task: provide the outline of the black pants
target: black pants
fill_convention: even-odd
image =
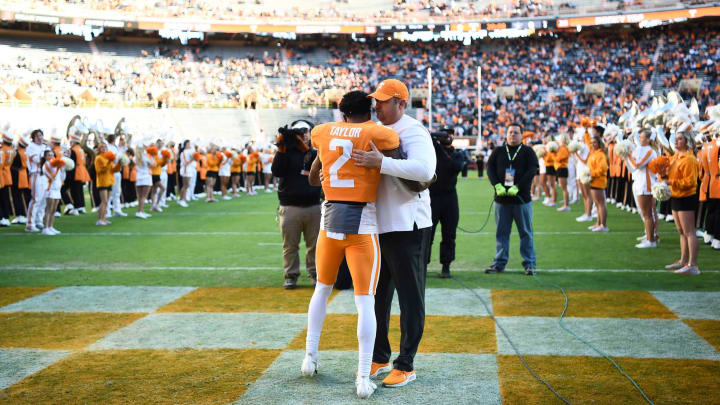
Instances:
[[[101,203],[99,191],[97,188],[95,180],[90,183],[90,190],[92,198],[92,202],[94,207],[97,208]]]
[[[133,182],[128,179],[122,179],[121,183],[123,199],[125,203],[131,203],[137,201],[137,196],[135,182]]]
[[[477,159],[476,162],[478,174],[478,177],[483,177],[484,161],[481,159]]]
[[[172,173],[174,174],[168,174],[168,177],[166,193],[166,197],[177,194],[176,189],[177,182],[177,178],[178,174],[176,173]]]
[[[11,185],[0,188],[0,219],[9,219],[12,212],[12,208],[10,200],[10,195]]]
[[[11,189],[12,193],[14,212],[16,217],[21,216],[25,217],[27,212],[27,207],[30,202],[31,198],[31,192],[29,188],[18,189],[15,185]]]
[[[706,209],[707,214],[705,218],[705,231],[710,235],[717,239],[720,239],[720,199],[708,199],[705,203],[707,210]]]
[[[377,330],[373,356],[373,362],[384,363],[390,362],[391,349],[388,337],[391,305],[395,289],[397,289],[401,313],[400,317],[401,331],[400,353],[394,362],[394,368],[405,371],[412,371],[414,358],[424,330],[425,314],[425,290],[427,270],[427,257],[430,244],[431,227],[404,232],[390,232],[379,235],[382,256],[381,267],[375,298],[375,312],[377,324]]]
[[[430,247],[428,254],[428,264],[430,261],[430,253],[434,239],[438,222],[441,222],[441,229],[442,239],[440,245],[440,264],[450,264],[455,258],[456,234],[459,218],[459,210],[457,193],[453,190],[452,192],[437,194],[431,194],[432,221],[433,223],[431,234]]]
[[[71,180],[70,183],[70,192],[74,207],[76,208],[85,208],[84,183],[80,181]]]

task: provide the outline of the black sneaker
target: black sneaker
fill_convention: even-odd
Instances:
[[[528,267],[529,268],[525,268],[525,275],[529,275],[530,276],[535,275],[536,271],[536,269]]]
[[[444,264],[443,263],[441,272],[439,276],[441,278],[448,279],[446,278],[451,278],[449,266],[449,264]]]
[[[297,288],[297,283],[296,279],[288,278],[284,281],[283,288],[288,290]]]
[[[506,272],[504,268],[500,268],[494,265],[491,265],[491,266],[485,269],[484,272],[487,274],[502,273]]]

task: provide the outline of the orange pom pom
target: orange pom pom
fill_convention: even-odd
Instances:
[[[658,175],[664,175],[668,167],[670,162],[667,156],[662,155],[655,158],[651,160],[648,164],[648,168],[651,173]]]
[[[158,153],[158,148],[154,146],[151,146],[146,149],[146,150],[148,154],[152,156],[156,156]]]
[[[171,154],[169,150],[165,149],[164,148],[161,152],[162,156],[166,159],[169,159],[171,156]]]
[[[50,163],[51,167],[60,168],[64,166],[65,164],[65,163],[64,159],[57,157],[52,159],[51,158]]]
[[[224,153],[226,157],[230,158],[234,155],[233,154],[231,151],[227,151],[227,149]]]
[[[107,151],[102,154],[102,155],[106,160],[110,161],[114,161],[115,159],[115,155],[114,153],[110,151]]]
[[[219,152],[216,152],[216,156],[219,161],[223,161],[224,157],[223,153]]]

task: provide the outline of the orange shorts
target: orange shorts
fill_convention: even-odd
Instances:
[[[338,240],[327,237],[326,231],[321,230],[318,238],[316,250],[316,268],[318,281],[327,285],[332,285],[336,281],[339,267],[344,257],[346,258],[353,282],[355,295],[375,295],[380,269],[380,248],[377,234],[346,234],[345,240]]]

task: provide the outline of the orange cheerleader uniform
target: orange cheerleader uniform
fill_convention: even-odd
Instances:
[[[254,152],[249,154],[247,162],[247,172],[249,173],[253,173],[253,174],[257,171],[259,162],[259,154],[258,152]]]
[[[688,152],[677,153],[671,157],[668,169],[668,183],[672,193],[671,198],[681,198],[695,195],[697,192],[697,182],[699,175],[700,166],[698,161],[692,153]]]
[[[598,189],[605,189],[607,186],[607,177],[609,168],[607,158],[605,154],[602,150],[596,150],[591,152],[587,163],[592,179],[590,184],[591,188]]]
[[[96,171],[96,184],[98,189],[107,188],[111,188],[114,184],[114,173],[120,170],[122,166],[113,164],[114,154],[111,152],[105,152],[97,156],[94,163]]]

